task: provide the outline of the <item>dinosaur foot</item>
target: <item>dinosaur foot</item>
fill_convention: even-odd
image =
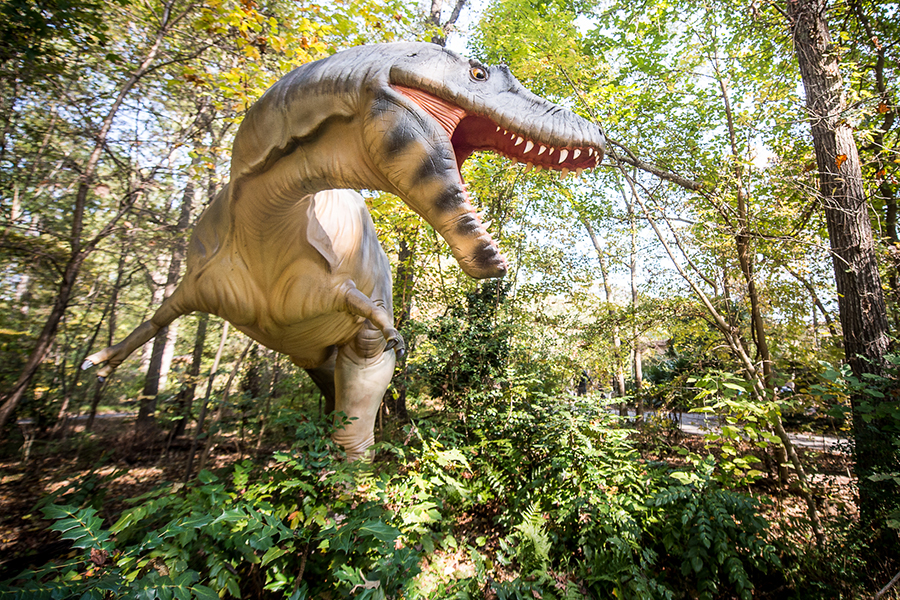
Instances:
[[[101,383],[105,380],[124,359],[127,355],[121,357],[122,351],[114,352],[118,348],[114,346],[94,354],[86,358],[81,366],[81,370],[87,370],[103,363],[107,363],[98,371],[97,376]]]

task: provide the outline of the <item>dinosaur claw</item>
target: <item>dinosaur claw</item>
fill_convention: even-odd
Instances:
[[[97,379],[100,384],[104,383],[106,379],[105,377],[101,376],[98,375]]]
[[[81,366],[82,371],[83,370],[87,370],[93,367],[94,365],[93,361],[89,360],[91,359],[86,359]]]
[[[386,336],[386,341],[385,352],[392,350],[394,350],[398,358],[401,358],[405,355],[406,351],[405,343],[401,335],[394,329],[389,336]]]

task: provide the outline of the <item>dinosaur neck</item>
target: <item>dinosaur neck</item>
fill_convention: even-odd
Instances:
[[[299,143],[262,170],[239,177],[235,182],[232,208],[239,227],[264,235],[269,231],[282,227],[290,215],[298,209],[298,203],[307,196],[324,190],[335,189],[380,189],[396,193],[388,181],[374,168],[365,151],[358,126],[343,121],[330,124],[313,139]]]

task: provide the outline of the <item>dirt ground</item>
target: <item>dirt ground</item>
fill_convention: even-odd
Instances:
[[[127,506],[125,501],[145,493],[163,483],[184,479],[190,445],[189,440],[180,440],[167,446],[165,438],[161,437],[136,443],[133,437],[133,418],[107,418],[96,420],[93,434],[85,434],[83,423],[68,432],[67,438],[33,445],[27,463],[20,456],[0,458],[0,582],[37,562],[42,563],[67,548],[56,533],[47,530],[48,522],[44,520],[37,506],[55,494],[63,503],[68,499],[79,501],[78,492],[92,494],[106,523],[110,525]],[[209,468],[221,468],[248,456],[238,451],[235,444],[224,443],[212,448]],[[196,460],[192,471],[197,472]]]
[[[126,418],[108,418],[97,421],[93,434],[84,434],[82,425],[76,426],[65,440],[57,440],[32,447],[28,462],[23,461],[21,455],[0,459],[0,581],[7,579],[34,563],[42,564],[49,558],[65,551],[67,547],[54,532],[47,531],[47,523],[36,508],[39,502],[54,494],[62,500],[79,501],[73,494],[87,490],[96,499],[106,523],[110,525],[127,506],[125,501],[149,491],[161,483],[184,479],[190,441],[180,441],[167,446],[164,437],[135,444],[131,419]],[[803,457],[817,486],[823,514],[852,515],[855,509],[852,499],[853,485],[850,460],[846,455],[809,452]],[[774,473],[758,481],[750,491],[767,495],[772,501],[766,509],[774,527],[805,515],[805,507],[798,494],[777,484]],[[717,451],[697,436],[679,435],[663,444],[642,449],[646,460],[663,460],[675,466],[683,466],[684,460],[674,449],[680,447],[702,454]],[[226,440],[212,451],[209,468],[220,468],[248,456],[234,440]],[[480,515],[468,522],[458,523],[461,534],[492,521]],[[473,538],[485,532],[470,532]]]

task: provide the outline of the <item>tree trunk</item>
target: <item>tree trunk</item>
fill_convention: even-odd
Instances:
[[[851,125],[846,120],[846,102],[838,60],[839,52],[832,41],[826,18],[825,0],[787,0],[787,11],[791,21],[791,31],[805,90],[819,174],[820,191],[823,199],[832,253],[846,358],[855,376],[861,380],[867,374],[878,376],[884,372],[886,352],[888,348],[888,326],[885,303],[878,271],[875,247],[862,180],[861,167]],[[864,525],[879,529],[883,526],[876,523],[883,503],[891,501],[889,482],[871,482],[869,476],[884,469],[891,447],[885,441],[881,422],[877,419],[866,423],[864,406],[869,398],[858,394],[851,397],[855,444],[856,474],[859,484],[860,515]]]
[[[443,0],[431,0],[428,22],[435,28],[431,39],[432,43],[442,46],[446,46],[446,37],[457,21],[462,9],[468,0],[457,0],[451,13],[446,22],[441,23]]]
[[[209,313],[201,313],[198,323],[193,351],[191,364],[186,374],[186,384],[180,391],[176,399],[176,409],[178,417],[173,430],[172,437],[179,437],[184,434],[185,428],[190,416],[202,362],[202,356],[205,345],[206,334],[209,318]]]
[[[201,434],[205,420],[213,385],[227,338],[230,325],[228,321],[224,321],[219,345],[210,370],[205,396],[200,409],[197,421],[197,426],[193,436],[184,478],[185,484],[190,479],[192,472],[195,453],[199,438]]]
[[[642,394],[642,359],[640,347],[640,335],[637,320],[638,291],[637,286],[637,235],[633,201],[626,198],[630,232],[630,258],[629,262],[631,297],[630,309],[632,332],[632,366],[634,385],[634,399],[636,415],[642,417],[644,410],[644,406]]]
[[[172,351],[168,349],[170,343],[170,326],[162,327],[154,339],[150,362],[141,398],[140,409],[135,425],[135,433],[153,428],[157,400],[162,380],[164,384],[164,364],[168,350],[170,363]],[[186,233],[190,223],[195,187],[193,181],[188,181],[185,187],[178,220],[173,235],[174,242],[164,290],[163,299],[168,298],[175,290],[181,275],[181,266],[187,246]],[[200,156],[198,152],[192,160],[192,168],[200,164]],[[170,346],[174,347],[174,339]]]
[[[742,164],[727,81],[721,72],[718,51],[713,58],[713,64],[720,88],[723,105],[725,112],[731,152],[737,215],[737,229],[734,233],[736,252],[740,269],[747,291],[747,298],[750,304],[751,326],[751,334],[756,350],[756,358],[762,363],[762,383],[769,398],[775,398],[775,389],[773,380],[772,363],[759,294],[756,284],[756,273],[753,258],[750,219],[747,208],[748,192],[743,182],[744,168]],[[788,446],[784,444],[774,446],[778,476],[782,485],[786,486],[789,480],[789,475],[786,467]],[[773,419],[775,430],[783,429],[780,418],[776,415]]]
[[[400,238],[397,272],[394,285],[395,328],[402,333],[410,318],[413,291],[415,282],[414,273],[415,248],[411,247],[405,236]],[[412,348],[413,339],[407,341],[407,353],[397,359],[397,372],[393,381],[392,389],[386,391],[384,401],[390,415],[394,420],[401,422],[407,422],[409,418],[407,407],[408,370],[407,357]],[[412,231],[412,236],[417,236],[418,230]]]
[[[2,431],[7,421],[23,397],[38,369],[50,350],[61,319],[68,305],[74,285],[83,262],[87,255],[80,252],[72,256],[67,264],[60,283],[54,303],[46,322],[36,341],[34,348],[17,380],[8,393],[4,396],[2,406],[0,406],[0,431]]]
[[[612,305],[611,291],[609,283],[609,277],[604,254],[599,239],[592,226],[583,215],[581,219],[597,252],[605,298],[608,310],[608,315],[613,327],[613,340],[615,369],[614,378],[614,393],[616,397],[624,397],[626,393],[626,387],[621,350],[621,342],[617,320]],[[626,409],[625,404],[621,405],[622,410]]]
[[[242,364],[249,351],[257,342],[250,340],[232,368],[222,394],[222,399],[219,403],[213,423],[209,429],[203,450],[201,454],[198,466],[198,472],[204,469],[210,453],[215,443],[222,419],[226,411],[231,388],[236,375],[239,371]]]

